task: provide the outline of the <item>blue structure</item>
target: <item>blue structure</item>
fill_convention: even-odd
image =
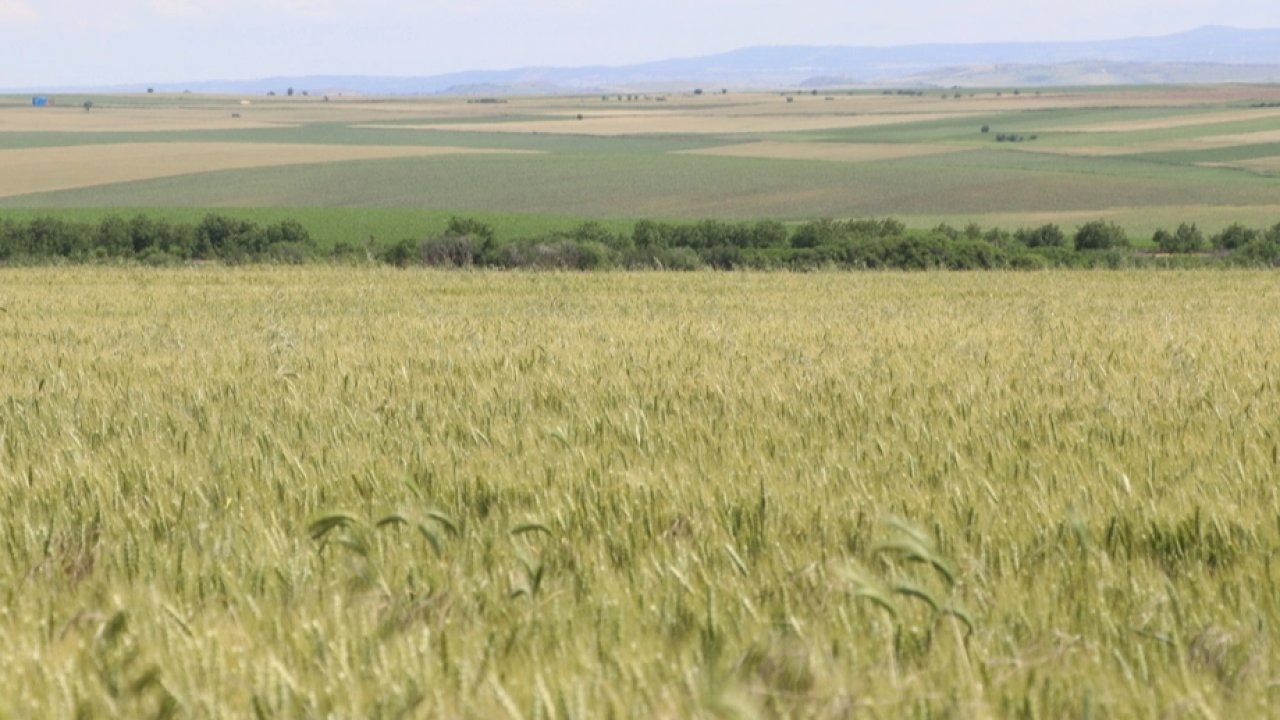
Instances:
[[[32,105],[38,107],[45,107],[50,104],[48,98],[43,96],[37,96],[32,98]]]

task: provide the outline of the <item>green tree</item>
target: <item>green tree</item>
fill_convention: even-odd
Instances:
[[[490,225],[472,218],[455,217],[450,218],[445,231],[445,235],[473,237],[483,242],[492,242],[495,238],[494,228]]]
[[[95,246],[107,255],[114,257],[133,255],[133,243],[128,222],[119,217],[112,216],[105,219],[100,223],[96,233]]]
[[[1017,242],[1028,247],[1063,247],[1066,243],[1065,233],[1055,224],[1049,223],[1036,228],[1023,228],[1016,231],[1013,237]]]
[[[1175,233],[1170,234],[1162,229],[1155,234],[1153,241],[1162,252],[1175,253],[1193,253],[1202,251],[1205,247],[1206,243],[1203,233],[1193,224],[1181,223]]]
[[[1234,223],[1212,237],[1212,243],[1215,248],[1225,250],[1236,250],[1258,239],[1259,233],[1255,230],[1244,226],[1238,223]]]
[[[1074,240],[1076,250],[1102,250],[1128,246],[1127,236],[1122,228],[1114,223],[1099,220],[1087,223],[1078,228]]]

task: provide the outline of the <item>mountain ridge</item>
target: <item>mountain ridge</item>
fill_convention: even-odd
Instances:
[[[982,75],[971,70],[986,66],[1030,68],[1027,73],[1001,76],[1003,81],[1036,86],[1072,84],[1071,74],[1044,70],[1074,63],[1121,63],[1132,71],[1116,76],[1116,84],[1152,82],[1143,78],[1164,78],[1163,82],[1280,82],[1280,29],[1241,29],[1222,26],[1206,26],[1182,33],[1106,40],[1061,42],[935,43],[887,46],[801,45],[771,45],[747,47],[722,53],[621,65],[592,65],[568,67],[526,67],[496,70],[475,70],[420,76],[331,75],[280,76],[249,80],[221,80],[151,85],[162,92],[249,93],[284,92],[289,86],[315,94],[427,95],[483,89],[485,94],[521,94],[675,90],[695,87],[749,89],[791,89],[813,86],[818,79],[836,79],[851,87],[876,87],[907,82],[918,88],[980,83]],[[147,86],[115,86],[90,89],[117,92],[139,91]],[[82,91],[86,88],[48,88],[43,91]]]

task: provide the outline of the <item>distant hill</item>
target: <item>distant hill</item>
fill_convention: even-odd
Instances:
[[[1227,83],[1280,83],[1280,65],[1240,65],[1215,63],[1120,62],[1089,60],[1047,64],[977,64],[946,68],[893,78],[887,82],[896,86],[944,88],[1091,86]],[[866,84],[849,77],[814,77],[799,83],[802,89],[817,89],[858,86]]]
[[[1088,42],[963,44],[935,44],[886,47],[826,46],[775,46],[747,48],[721,54],[630,65],[482,70],[418,77],[330,76],[279,77],[250,81],[220,81],[157,85],[158,89],[168,91],[263,93],[292,87],[315,94],[528,94],[660,90],[698,87],[769,88],[902,85],[931,86],[1023,85],[1038,86],[1114,83],[1280,82],[1280,29],[1245,30],[1222,27],[1207,27],[1174,35]],[[97,90],[139,90],[117,87]]]

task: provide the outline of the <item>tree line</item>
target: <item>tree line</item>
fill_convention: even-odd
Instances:
[[[23,223],[9,219],[0,220],[0,262],[38,262],[54,260],[85,262],[113,260],[136,260],[151,264],[169,264],[177,262],[207,260],[229,263],[293,263],[317,259],[321,252],[307,229],[296,221],[289,220],[263,226],[251,221],[210,213],[197,224],[168,222],[140,215],[127,219],[112,215],[98,223],[71,222],[55,217],[39,217]]]
[[[1108,221],[1089,221],[1069,232],[1052,223],[1010,231],[971,224],[961,229],[942,224],[926,232],[912,231],[896,219],[817,220],[794,225],[773,221],[637,222],[629,232],[615,232],[596,222],[585,222],[572,229],[513,239],[498,239],[493,227],[475,219],[454,217],[442,233],[386,244],[341,242],[327,250],[320,247],[301,223],[290,220],[264,225],[211,212],[196,224],[167,222],[140,215],[131,218],[109,217],[97,223],[70,222],[51,216],[24,221],[0,220],[0,264],[133,261],[153,266],[206,260],[227,263],[380,262],[396,266],[574,269],[810,269],[824,267],[847,269],[1034,269],[1056,267],[1192,266],[1229,265],[1280,266],[1280,223],[1266,230],[1234,224],[1208,237],[1192,223],[1154,233],[1150,249],[1135,249],[1122,227]]]

